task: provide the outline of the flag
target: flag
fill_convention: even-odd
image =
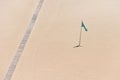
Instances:
[[[88,30],[86,26],[83,22],[82,20],[82,24],[81,27],[83,27],[85,31],[89,31]]]

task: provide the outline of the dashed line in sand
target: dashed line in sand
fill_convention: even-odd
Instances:
[[[26,33],[25,33],[21,42],[15,55],[12,61],[12,62],[9,67],[8,71],[5,76],[4,80],[11,80],[13,74],[17,65],[17,63],[18,63],[21,56],[24,50],[26,44],[28,40],[33,28],[36,21],[39,13],[41,9],[42,5],[44,1],[45,0],[40,0],[37,6],[35,11],[34,12],[31,20],[26,31]]]

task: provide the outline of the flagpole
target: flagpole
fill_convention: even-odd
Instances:
[[[82,34],[82,24],[81,26],[79,39],[79,46],[81,46]]]

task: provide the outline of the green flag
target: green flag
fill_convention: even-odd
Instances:
[[[83,22],[82,20],[82,24],[81,27],[83,27],[85,31],[89,31],[88,30],[86,26]]]

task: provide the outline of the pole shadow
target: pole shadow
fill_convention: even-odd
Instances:
[[[73,48],[84,47],[80,45],[76,45],[78,46],[74,46]]]

